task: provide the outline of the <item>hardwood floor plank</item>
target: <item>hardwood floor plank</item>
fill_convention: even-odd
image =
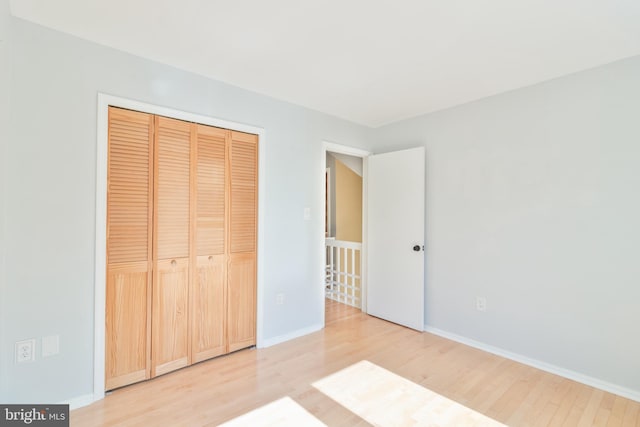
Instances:
[[[593,393],[592,393],[589,401],[578,422],[578,427],[587,427],[593,425],[600,405],[605,395],[604,391],[596,389],[593,389]]]
[[[607,422],[608,422],[612,407],[616,396],[609,393],[605,393],[596,414],[593,425],[600,426],[606,426]]]
[[[623,420],[628,402],[628,400],[623,398],[619,396],[616,396],[613,405],[609,419],[607,425],[612,427],[617,426],[623,426]]]
[[[574,406],[576,406],[576,402],[581,388],[581,384],[568,380],[569,385],[569,389],[563,398],[554,416],[549,424],[549,427],[557,427],[562,426],[565,422]]]
[[[567,427],[572,427],[578,425],[581,417],[585,410],[590,400],[590,398],[594,391],[591,387],[580,385],[579,392],[574,404],[570,409],[568,414],[562,425],[562,426]]]
[[[540,378],[534,386],[530,390],[526,397],[521,401],[521,404],[515,412],[509,417],[507,425],[529,426],[533,425],[549,402],[549,389],[553,388],[559,382],[560,378],[546,372],[538,371],[540,374]]]
[[[633,427],[636,425],[636,421],[640,421],[639,413],[640,409],[640,403],[638,402],[628,401],[627,407],[624,416],[622,425],[625,427]]]

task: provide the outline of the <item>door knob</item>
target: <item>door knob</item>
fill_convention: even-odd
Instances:
[[[414,245],[413,247],[413,251],[419,252],[421,250],[421,246],[419,245]]]

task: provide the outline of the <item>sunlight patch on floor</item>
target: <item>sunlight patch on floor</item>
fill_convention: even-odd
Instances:
[[[221,427],[238,427],[242,426],[261,427],[300,427],[304,426],[315,427],[325,427],[327,426],[312,415],[292,399],[288,397],[284,397],[240,416],[221,425]]]
[[[419,425],[440,426],[488,426],[495,427],[504,425],[486,416],[367,361],[361,361],[338,372],[313,383],[314,387],[344,407],[373,425],[382,427]]]

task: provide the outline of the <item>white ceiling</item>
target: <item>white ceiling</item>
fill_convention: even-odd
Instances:
[[[373,127],[449,107],[632,56],[640,54],[640,0],[316,0],[11,0],[11,9],[15,16],[86,39],[274,97]]]

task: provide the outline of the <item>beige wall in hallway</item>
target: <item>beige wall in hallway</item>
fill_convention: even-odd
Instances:
[[[335,164],[336,188],[336,239],[340,240],[356,242],[362,242],[362,178],[345,165],[340,161],[336,159]]]

